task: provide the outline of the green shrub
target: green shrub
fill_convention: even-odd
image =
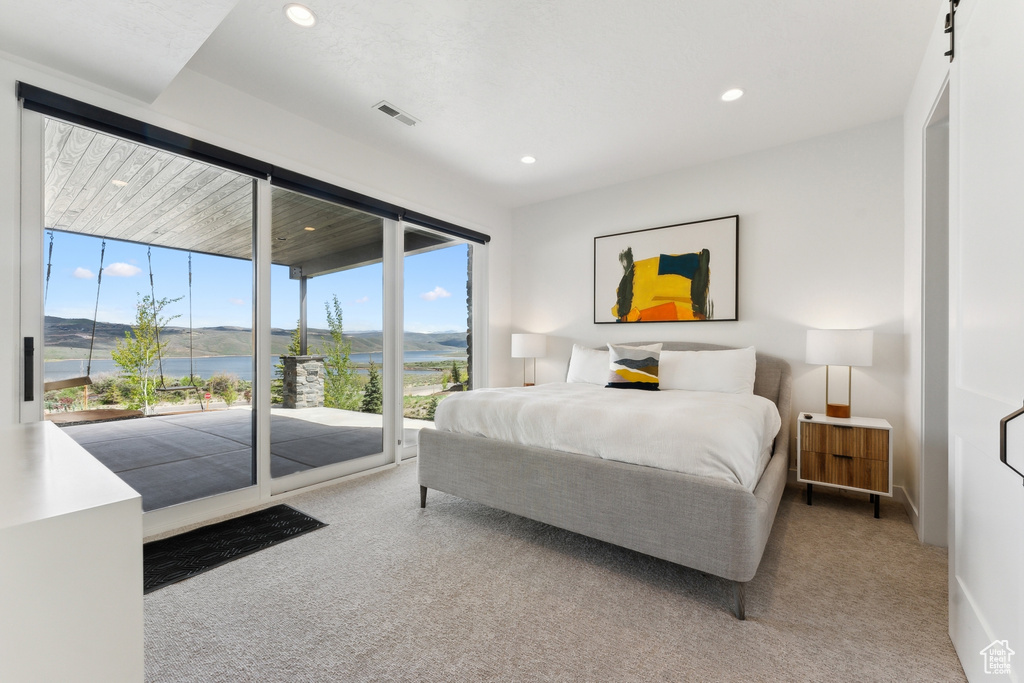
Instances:
[[[427,409],[427,415],[426,419],[430,420],[434,420],[435,414],[436,409],[440,401],[440,398],[434,395],[431,399]]]
[[[206,391],[213,395],[221,397],[229,406],[236,400],[238,395],[236,388],[238,381],[236,376],[223,373],[217,373],[210,378],[207,382]]]
[[[382,406],[383,392],[380,374],[374,361],[371,359],[369,366],[367,383],[365,387],[363,397],[360,408],[361,412],[382,414]]]
[[[105,405],[117,405],[123,403],[124,399],[122,394],[116,382],[113,382],[107,390],[103,392],[100,402]]]

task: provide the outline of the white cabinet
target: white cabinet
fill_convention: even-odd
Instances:
[[[143,646],[142,508],[141,496],[50,422],[0,426],[0,681],[143,681]]]

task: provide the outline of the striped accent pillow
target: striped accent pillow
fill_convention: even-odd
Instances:
[[[608,344],[611,373],[606,387],[615,388],[659,390],[659,361],[662,343],[644,346],[632,346]]]

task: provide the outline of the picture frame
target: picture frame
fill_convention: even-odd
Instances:
[[[714,322],[738,320],[738,243],[739,215],[722,217],[594,237],[594,323]]]

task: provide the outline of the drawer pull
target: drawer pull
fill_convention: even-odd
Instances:
[[[842,454],[837,454],[833,453],[832,456],[835,457],[849,459],[853,459],[854,456],[850,455]]]

